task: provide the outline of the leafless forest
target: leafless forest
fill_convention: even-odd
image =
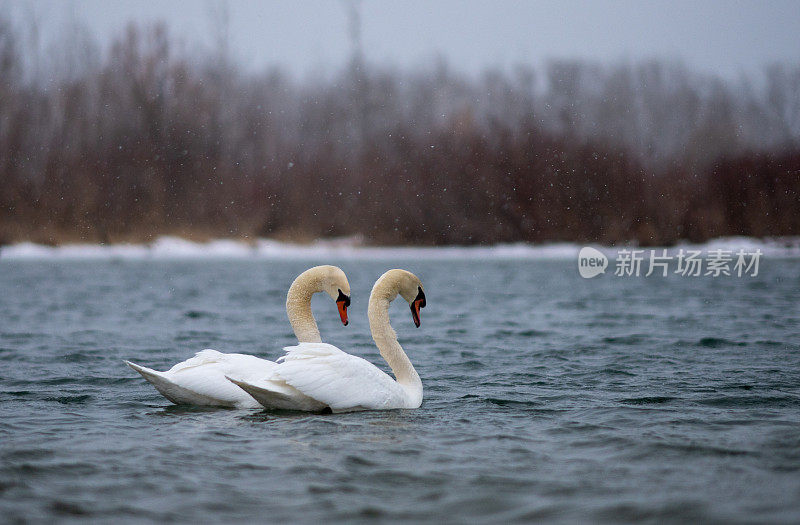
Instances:
[[[766,66],[762,74],[727,82],[686,69],[681,64],[657,62],[611,65],[556,60],[540,70],[521,66],[513,71],[488,71],[478,77],[461,74],[442,62],[411,70],[391,70],[355,54],[346,68],[301,80],[278,70],[250,74],[221,52],[200,52],[172,38],[163,26],[131,27],[105,51],[78,29],[60,45],[40,52],[32,52],[29,35],[0,16],[0,243],[27,240],[49,243],[145,241],[167,233],[195,238],[264,236],[296,240],[360,234],[367,243],[466,244],[517,241],[637,242],[664,245],[683,239],[698,241],[721,235],[800,235],[800,65]]]

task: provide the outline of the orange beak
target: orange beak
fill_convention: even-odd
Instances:
[[[413,321],[416,327],[419,327],[421,323],[420,318],[420,300],[415,300],[411,306],[412,316]]]
[[[341,321],[344,326],[347,326],[349,322],[347,312],[347,308],[350,304],[350,297],[346,295],[339,289],[339,295],[336,301]]]
[[[426,299],[424,293],[421,288],[418,288],[419,291],[418,294],[410,306],[413,321],[416,327],[419,327],[421,323],[420,318],[420,309],[426,307]]]

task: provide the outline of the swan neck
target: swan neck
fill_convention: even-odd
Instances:
[[[389,315],[389,303],[396,297],[397,293],[392,294],[380,293],[381,289],[373,289],[368,308],[368,316],[372,335],[381,355],[387,363],[395,376],[397,383],[404,387],[412,397],[422,399],[422,384],[419,376],[397,339],[396,333],[390,324]]]
[[[320,290],[318,284],[314,278],[304,273],[297,277],[292,284],[287,294],[286,311],[293,330],[299,342],[303,343],[321,342],[321,336],[315,319],[311,309],[311,298],[313,294]]]

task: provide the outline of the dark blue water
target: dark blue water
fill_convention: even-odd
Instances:
[[[425,384],[425,401],[419,410],[324,415],[175,407],[121,361],[126,358],[162,370],[206,347],[275,358],[293,339],[284,311],[285,291],[295,275],[318,261],[0,261],[0,521],[225,521],[309,522],[396,519],[433,522],[492,521],[760,521],[793,522],[800,520],[800,337],[798,333],[800,262],[766,259],[757,278],[579,278],[574,261],[341,261],[354,290],[350,327],[342,327],[331,299],[319,297],[312,303],[325,340],[383,366],[369,336],[365,309],[373,280],[391,266],[407,268],[422,277],[428,301],[419,330],[414,328],[406,304],[393,304],[392,322]]]

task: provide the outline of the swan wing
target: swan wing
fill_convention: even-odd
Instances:
[[[251,355],[234,353],[224,353],[211,349],[206,349],[196,353],[194,357],[173,366],[167,373],[176,374],[197,368],[214,369],[219,368],[231,373],[236,373],[242,377],[260,377],[272,370],[277,363]]]
[[[302,343],[298,345],[285,348],[287,354],[279,359],[274,374],[287,384],[306,396],[313,399],[336,412],[355,410],[400,408],[405,406],[406,392],[396,381],[371,363],[359,357],[348,354],[332,345],[324,343]]]

